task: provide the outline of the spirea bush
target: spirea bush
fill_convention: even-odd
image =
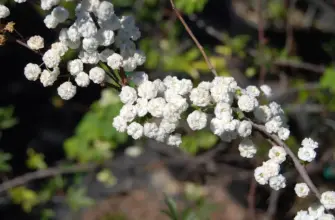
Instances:
[[[144,53],[136,48],[135,42],[140,39],[141,33],[133,17],[116,15],[113,4],[109,1],[91,0],[72,1],[76,3],[75,11],[69,11],[60,5],[61,0],[40,0],[40,8],[48,12],[44,19],[45,27],[58,31],[58,40],[50,45],[45,45],[43,37],[38,35],[32,36],[25,42],[20,43],[41,56],[41,63],[28,63],[22,71],[23,75],[30,81],[40,81],[44,87],[51,86],[58,80],[64,80],[59,76],[66,76],[66,81],[61,83],[57,90],[59,96],[64,100],[68,100],[74,97],[80,87],[87,87],[91,83],[110,86],[119,91],[119,97],[123,105],[119,113],[111,123],[118,132],[125,132],[134,139],[149,138],[176,147],[180,146],[182,142],[182,127],[186,126],[191,130],[196,131],[205,129],[209,130],[225,142],[239,141],[238,149],[242,158],[253,158],[257,152],[257,147],[253,141],[253,136],[256,131],[261,133],[266,139],[270,139],[273,146],[268,153],[268,160],[254,170],[254,179],[261,185],[267,185],[274,190],[279,190],[286,187],[286,179],[281,169],[289,156],[292,159],[296,168],[305,182],[297,183],[294,189],[298,197],[307,197],[312,191],[319,200],[319,204],[300,211],[295,216],[294,220],[305,220],[309,219],[328,220],[335,219],[329,210],[335,209],[335,191],[328,191],[321,194],[312,182],[302,164],[307,164],[315,159],[318,146],[317,142],[308,137],[303,140],[296,156],[284,142],[290,137],[290,132],[284,112],[279,103],[267,101],[271,94],[271,88],[265,84],[259,87],[251,85],[245,88],[240,87],[233,77],[215,76],[212,81],[204,81],[194,85],[190,79],[179,79],[174,76],[168,76],[163,79],[151,79],[145,72],[134,72],[127,78],[127,72],[133,72],[147,60]],[[5,25],[1,32],[2,40],[13,36],[13,25],[9,8],[4,5],[0,5],[0,19]],[[65,63],[64,56],[69,52],[77,54],[75,58]],[[25,0],[15,0],[16,3],[28,4]],[[74,18],[70,18],[70,14],[75,14]]]

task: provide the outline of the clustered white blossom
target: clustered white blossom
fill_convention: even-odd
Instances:
[[[168,76],[162,80],[158,79],[150,81],[148,75],[143,72],[135,72],[128,78],[135,86],[123,85],[119,96],[123,105],[118,116],[113,119],[113,127],[120,132],[126,132],[135,140],[145,137],[174,146],[179,146],[182,142],[182,137],[178,129],[186,125],[191,130],[195,131],[208,128],[223,141],[228,142],[239,140],[238,150],[243,158],[253,158],[257,152],[257,148],[251,139],[253,121],[263,125],[267,133],[278,136],[283,142],[289,138],[290,133],[283,110],[279,104],[275,102],[267,103],[263,100],[272,96],[272,89],[266,85],[241,88],[232,77],[215,77],[211,82],[205,81],[194,86],[191,80]],[[59,5],[61,0],[40,0],[41,9],[48,11],[48,15],[44,19],[45,26],[50,29],[60,28],[58,40],[51,45],[42,55],[43,64],[28,63],[24,69],[24,76],[31,81],[35,81],[39,79],[44,87],[53,85],[63,71],[62,58],[70,49],[77,52],[77,56],[67,62],[65,66],[69,74],[67,80],[58,87],[57,92],[62,99],[68,100],[74,97],[77,91],[77,87],[87,87],[91,81],[96,84],[102,84],[106,82],[109,75],[106,68],[112,71],[134,71],[138,66],[143,65],[146,60],[144,53],[136,48],[135,42],[140,38],[141,34],[132,17],[128,16],[119,17],[115,15],[113,5],[110,1],[92,0],[82,0],[78,2],[74,11],[75,17],[74,21],[68,21],[71,12]],[[268,153],[269,159],[255,169],[254,176],[257,182],[262,185],[268,184],[272,189],[279,190],[286,187],[286,179],[280,172],[281,165],[286,159],[287,154],[284,148],[280,146],[272,146]],[[335,220],[333,215],[324,212],[328,209],[335,209],[335,191],[322,192],[320,201],[321,205],[308,207],[308,211],[301,210],[296,214],[295,220],[315,219],[320,220]],[[310,162],[315,160],[318,143],[310,138],[305,138],[302,142],[297,154],[299,159],[304,162]],[[45,48],[43,37],[37,35],[29,38],[26,45],[37,53]],[[306,183],[297,183],[294,189],[298,197],[307,197],[310,190]],[[10,16],[10,10],[5,6],[0,4],[0,20]],[[13,0],[17,3],[23,3],[27,0]]]
[[[302,210],[298,211],[295,217],[294,216],[294,220],[335,220],[335,218],[332,214],[328,213],[326,213],[326,209],[324,205],[322,205],[316,204],[309,207],[308,210]]]
[[[68,76],[66,79],[71,81],[71,85],[66,83],[68,89],[61,88],[57,89],[59,97],[68,99],[73,97],[77,86],[82,87],[87,87],[92,82],[98,84],[103,84],[107,79],[106,68],[101,68],[103,63],[112,71],[118,71],[120,70],[128,72],[133,71],[139,66],[144,64],[146,58],[143,52],[136,49],[135,41],[139,39],[141,34],[135,23],[134,17],[128,16],[118,17],[114,12],[114,7],[112,3],[108,1],[92,0],[82,0],[78,2],[74,11],[72,12],[60,5],[61,0],[41,0],[41,9],[49,12],[44,21],[46,27],[52,29],[60,27],[59,39],[43,52],[42,58],[45,69],[40,70],[36,65],[32,63],[27,64],[24,73],[28,80],[36,81],[39,77],[43,86],[51,86],[57,80],[59,75]],[[40,50],[44,48],[44,39],[40,36],[33,36],[27,42],[27,46],[33,50]],[[77,57],[67,62],[67,70],[69,74],[63,72],[62,63],[62,58],[70,49],[77,51]],[[9,10],[5,5],[0,5],[0,19],[9,16]],[[72,23],[68,20],[70,13],[74,13],[76,17]],[[18,3],[22,3],[27,2],[24,0],[14,0]],[[38,65],[39,68],[44,66]]]
[[[256,86],[250,86],[245,89],[240,88],[232,77],[216,77],[210,82],[201,82],[195,88],[191,80],[168,76],[162,80],[158,79],[154,81],[150,81],[148,76],[143,72],[138,72],[129,78],[135,84],[135,88],[128,86],[123,86],[120,95],[120,101],[125,104],[120,111],[120,115],[115,118],[113,124],[117,131],[126,132],[136,140],[142,136],[154,139],[160,142],[165,142],[170,145],[179,146],[182,141],[181,135],[175,132],[182,124],[184,118],[190,130],[196,131],[208,128],[216,135],[226,142],[230,142],[235,139],[240,139],[239,151],[242,157],[251,158],[255,156],[257,149],[249,137],[252,133],[252,124],[249,120],[243,119],[238,119],[236,109],[247,114],[254,111],[259,107],[259,103],[256,97],[264,96]],[[280,115],[283,119],[282,110],[274,108],[273,113],[266,119],[270,120],[272,115]],[[283,186],[282,179],[278,177],[278,181],[272,180],[273,185]],[[267,107],[271,112],[271,107],[277,103],[272,103]],[[278,159],[283,161],[282,153]],[[281,125],[285,126],[284,119]],[[139,132],[134,132],[135,128]]]

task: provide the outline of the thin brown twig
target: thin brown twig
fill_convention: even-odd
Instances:
[[[42,179],[59,175],[74,173],[91,171],[97,168],[97,165],[93,164],[80,164],[69,167],[54,167],[36,171],[32,172],[26,174],[4,182],[0,185],[0,193],[4,192],[15,187],[17,187],[28,183],[35,180]]]
[[[16,39],[15,42],[20,45],[30,50],[39,55],[41,55],[41,53],[37,51],[30,48],[27,44],[20,40]]]
[[[264,25],[263,16],[262,4],[262,0],[257,0],[257,4],[258,24],[258,39],[260,54],[261,54],[264,49],[265,41]],[[259,84],[263,84],[265,80],[266,72],[266,70],[263,61],[261,61],[260,71],[259,80]]]
[[[283,147],[293,162],[295,167],[302,178],[316,196],[319,200],[321,196],[321,195],[317,188],[312,181],[309,176],[305,168],[301,165],[299,160],[292,151],[278,136],[271,134],[268,133],[263,125],[260,125],[250,121],[252,123],[252,127],[256,130],[260,132],[266,139],[270,140],[270,143],[273,142],[277,145]]]
[[[170,0],[170,1],[172,8],[175,12],[178,18],[181,22],[188,33],[192,39],[193,40],[200,51],[206,62],[210,70],[213,74],[215,76],[217,76],[218,75],[215,69],[205,52],[204,49],[195,36],[192,31],[187,24],[183,18],[181,14],[177,8],[176,7],[173,0]]]

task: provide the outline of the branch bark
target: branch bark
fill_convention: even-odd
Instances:
[[[59,175],[74,173],[81,172],[86,172],[91,171],[97,168],[97,164],[79,164],[71,167],[54,167],[29,173],[26,174],[4,182],[0,185],[0,193],[2,193],[8,190],[28,183],[35,180],[42,179],[49,177],[53,177]]]

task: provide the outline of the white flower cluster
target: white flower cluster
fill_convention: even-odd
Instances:
[[[335,220],[335,217],[331,214],[326,213],[325,211],[325,207],[321,205],[314,205],[310,207],[309,207],[307,211],[305,210],[298,211],[295,217],[294,216],[294,220]]]
[[[270,159],[265,162],[264,161],[262,166],[256,168],[254,172],[254,176],[257,182],[262,185],[269,184],[270,187],[275,190],[278,190],[286,187],[286,180],[284,176],[280,174],[279,175],[280,169],[280,164],[284,162],[286,159],[286,152],[282,147],[278,146],[273,146],[270,150],[268,155]]]
[[[303,161],[310,162],[314,160],[316,156],[316,154],[315,149],[318,148],[318,143],[316,142],[310,138],[306,138],[302,141],[301,145],[303,146],[298,150],[298,158]]]
[[[121,132],[126,132],[135,139],[145,136],[156,140],[162,142],[177,146],[181,143],[181,138],[179,134],[174,134],[182,118],[185,118],[189,128],[194,131],[203,129],[209,127],[214,134],[220,137],[223,141],[230,142],[235,139],[242,138],[238,149],[243,157],[250,158],[256,154],[257,150],[250,138],[248,138],[252,132],[252,125],[250,121],[246,120],[238,120],[235,116],[234,105],[238,105],[239,108],[245,112],[251,112],[259,106],[258,102],[256,98],[262,94],[256,86],[250,86],[245,89],[240,88],[232,77],[215,77],[212,82],[202,82],[195,88],[190,80],[168,76],[162,81],[158,79],[154,81],[150,81],[145,73],[140,72],[131,76],[131,80],[136,84],[136,89],[129,86],[124,86],[120,94],[121,101],[125,104],[121,110],[120,115],[115,118],[113,124],[116,129]],[[145,117],[146,122],[142,124],[138,123],[139,119]],[[215,117],[209,117],[212,113]]]
[[[59,34],[59,40],[51,45],[51,48],[45,51],[42,58],[46,70],[41,70],[39,65],[31,63],[27,64],[24,73],[28,80],[36,81],[39,77],[43,86],[51,86],[57,79],[59,75],[62,58],[70,49],[77,51],[78,55],[75,59],[68,61],[67,66],[70,81],[61,86],[57,91],[61,98],[68,100],[74,96],[76,92],[76,85],[80,87],[87,87],[91,81],[96,84],[100,84],[105,82],[107,75],[104,69],[97,66],[99,62],[107,64],[108,67],[113,70],[134,71],[139,66],[144,64],[146,58],[142,51],[137,50],[135,43],[141,36],[140,30],[136,27],[134,19],[130,16],[125,16],[119,17],[115,15],[113,4],[108,1],[92,0],[84,0],[78,1],[74,12],[76,16],[73,23],[68,22],[70,12],[66,8],[59,6],[60,0],[41,0],[41,9],[51,11],[44,19],[46,27],[54,29],[61,23],[63,27]],[[33,36],[28,40],[27,45],[33,50],[41,50],[44,46],[44,41],[42,37],[38,36]],[[10,15],[5,6],[0,6],[0,18]],[[26,1],[18,0],[18,4]]]

